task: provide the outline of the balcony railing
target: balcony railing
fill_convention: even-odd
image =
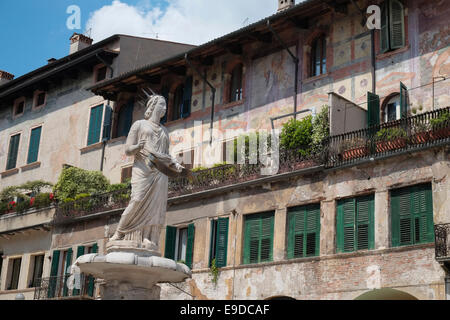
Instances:
[[[441,224],[435,225],[435,256],[437,260],[445,260],[450,261],[450,223],[448,224]]]
[[[365,159],[378,158],[407,150],[422,149],[426,147],[450,142],[450,107],[445,108],[390,122],[364,129],[335,136],[329,137],[327,145],[328,153],[326,159],[326,167],[336,167],[355,163]]]
[[[281,174],[322,165],[328,167],[338,167],[370,159],[374,159],[408,150],[419,150],[431,146],[450,143],[450,107],[383,124],[366,129],[331,137],[324,141],[323,151],[315,154],[302,155],[299,150],[279,150],[279,164],[277,174]],[[195,179],[184,178],[169,179],[168,197],[172,198],[244,183],[267,177],[261,173],[265,167],[258,160],[258,164],[232,164],[220,166],[196,172]],[[131,189],[125,189],[107,193],[95,195],[67,203],[61,203],[57,205],[54,220],[55,224],[68,222],[75,219],[100,213],[119,211],[125,209],[130,199]]]
[[[73,287],[69,288],[70,274],[65,275],[39,279],[35,282],[34,300],[49,300],[56,299],[54,300],[69,299],[92,299],[94,295],[94,278],[91,276],[87,276],[83,274],[75,274],[74,277]]]

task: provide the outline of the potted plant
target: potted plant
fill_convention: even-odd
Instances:
[[[394,127],[392,128],[384,128],[377,132],[375,137],[376,145],[376,152],[385,152],[391,150],[398,149],[402,148],[406,146],[406,140],[407,134],[402,128]]]
[[[343,151],[341,152],[343,160],[349,160],[357,158],[363,157],[368,154],[368,150],[365,139],[359,137],[356,137],[349,139],[342,142],[341,146]]]
[[[413,124],[413,134],[411,137],[411,143],[416,144],[421,144],[427,142],[429,139],[429,125],[426,123],[421,122],[417,122]]]
[[[448,111],[444,112],[438,117],[430,120],[431,129],[430,136],[433,139],[444,139],[448,137],[450,137],[450,111],[446,110]]]

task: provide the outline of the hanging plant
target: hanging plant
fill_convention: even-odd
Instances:
[[[215,286],[217,286],[218,279],[219,275],[219,268],[217,268],[216,263],[216,259],[214,258],[211,263],[210,272],[210,273],[212,277],[212,281]]]

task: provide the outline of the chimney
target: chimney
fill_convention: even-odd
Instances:
[[[295,4],[295,0],[278,0],[278,12],[288,9],[294,6]]]
[[[85,48],[90,46],[94,40],[82,34],[76,33],[75,33],[71,36],[70,41],[71,41],[70,48],[70,54],[72,54]]]
[[[13,79],[14,77],[15,76],[5,71],[0,70],[0,85],[1,85]]]

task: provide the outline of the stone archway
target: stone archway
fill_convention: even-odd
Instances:
[[[367,292],[354,299],[356,300],[418,300],[417,298],[405,292],[398,290],[387,288],[383,288],[385,289],[375,289]]]

